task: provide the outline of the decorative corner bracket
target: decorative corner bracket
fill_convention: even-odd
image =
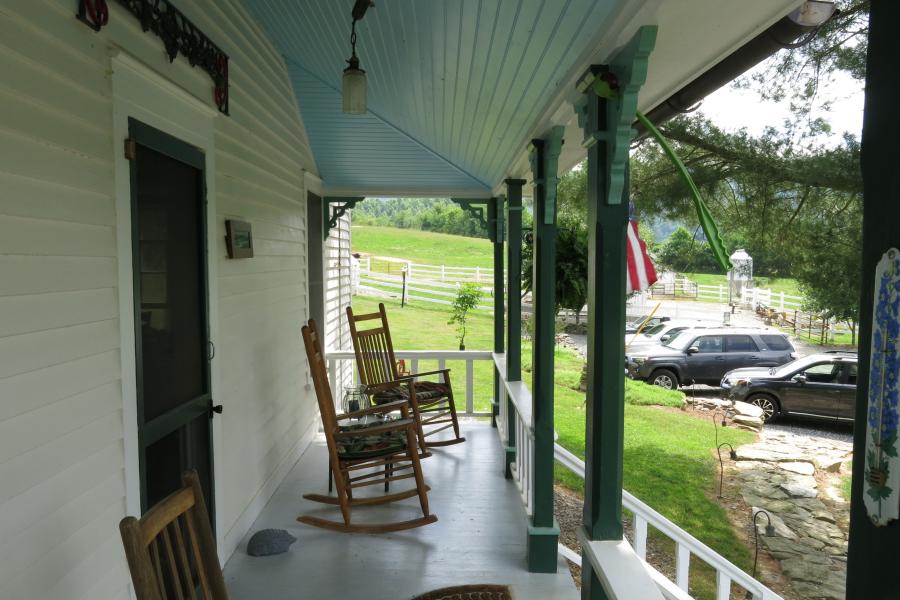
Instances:
[[[555,224],[557,211],[556,206],[558,182],[558,163],[563,143],[564,126],[554,126],[543,139],[534,139],[529,146],[529,160],[534,184],[543,186],[545,195],[543,223],[549,225]]]
[[[339,219],[346,214],[347,210],[351,210],[358,203],[364,199],[364,197],[326,197],[322,199],[324,203],[323,218],[323,237],[327,239],[330,233],[330,230],[336,226]]]
[[[192,67],[198,66],[212,78],[214,85],[214,101],[219,111],[229,115],[229,86],[228,65],[229,57],[180,11],[167,0],[116,0],[126,9],[138,18],[144,32],[151,31],[162,39],[170,62],[174,61],[178,54],[184,55]],[[79,0],[79,6],[76,17],[96,32],[109,23],[109,12],[106,0]]]
[[[451,198],[452,201],[458,205],[474,219],[478,222],[480,226],[490,234],[490,230],[488,226],[488,220],[485,214],[485,209],[489,207],[493,199],[477,199]]]
[[[658,30],[657,26],[641,26],[631,39],[610,61],[608,65],[593,65],[581,78],[575,87],[585,95],[575,103],[575,109],[580,125],[584,129],[583,147],[589,147],[598,142],[608,143],[608,187],[606,199],[608,204],[620,204],[625,183],[625,175],[630,145],[634,132],[631,126],[635,119],[639,91],[646,80],[650,53],[654,49]],[[601,129],[599,123],[590,118],[589,103],[596,97],[606,99],[606,126]]]
[[[489,238],[491,242],[502,244],[505,240],[504,206],[505,202],[505,197],[499,196],[491,199],[488,205],[488,226]]]

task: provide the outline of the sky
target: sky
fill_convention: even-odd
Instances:
[[[699,111],[712,120],[715,124],[729,132],[734,132],[746,126],[749,134],[760,135],[767,125],[780,125],[790,114],[788,102],[776,103],[768,101],[763,102],[753,89],[737,89],[728,84],[707,97],[702,103]],[[820,87],[820,97],[834,102],[829,112],[820,112],[814,115],[824,117],[831,125],[834,135],[819,140],[825,145],[840,144],[843,132],[855,134],[858,140],[861,136],[864,98],[863,82],[854,80],[846,74],[841,74]]]

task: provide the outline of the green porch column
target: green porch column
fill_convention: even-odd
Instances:
[[[642,27],[608,66],[594,67],[582,78],[578,88],[586,94],[577,108],[585,135],[583,143],[588,149],[588,291],[587,398],[583,535],[590,540],[621,540],[623,535],[622,514],[622,463],[624,420],[624,358],[622,346],[625,324],[626,256],[626,228],[628,216],[628,151],[638,92],[646,77],[647,59],[655,41],[656,27]],[[585,560],[582,571],[582,599],[605,600],[606,596],[591,564]],[[603,97],[597,95],[610,88],[612,92]]]
[[[494,301],[494,342],[493,351],[501,354],[504,350],[505,323],[504,274],[504,247],[503,243],[504,233],[503,221],[504,211],[504,197],[492,198],[488,205],[488,219],[489,237],[493,247],[493,263],[494,275],[493,279]],[[496,428],[496,419],[499,413],[499,401],[501,393],[501,383],[499,375],[494,368],[494,390],[491,420],[492,426]]]
[[[900,221],[895,217],[900,203],[900,154],[897,150],[897,142],[900,137],[900,122],[897,118],[897,108],[900,104],[900,72],[895,65],[900,52],[900,38],[897,34],[897,27],[900,22],[900,2],[876,1],[871,4],[866,83],[866,93],[861,156],[864,188],[862,268],[859,338],[859,370],[855,419],[854,448],[846,597],[850,599],[885,600],[897,598],[900,593],[900,572],[897,568],[897,558],[900,553],[900,523],[893,522],[881,527],[874,525],[867,512],[864,500],[869,488],[866,484],[866,452],[869,392],[872,358],[873,305],[876,287],[875,268],[882,255],[891,248],[900,248]],[[847,277],[860,276],[848,272]],[[882,385],[876,381],[876,390]]]
[[[528,530],[528,569],[533,572],[556,572],[557,562],[559,529],[555,521],[553,506],[554,460],[554,366],[556,303],[555,295],[556,275],[556,196],[558,177],[558,159],[562,145],[563,127],[557,125],[545,138],[532,141],[530,155],[534,185],[533,263],[532,288],[534,331],[532,342],[533,460],[533,514]]]
[[[508,381],[521,381],[521,298],[522,294],[521,269],[522,223],[522,190],[525,180],[519,179],[506,179],[505,183],[507,187],[507,250],[508,254],[507,267],[507,332],[506,375]],[[515,459],[516,445],[516,414],[511,402],[507,398],[507,420],[508,444],[506,449],[505,474],[507,479],[513,477],[510,468]]]

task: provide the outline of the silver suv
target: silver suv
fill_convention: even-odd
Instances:
[[[668,389],[695,383],[717,386],[726,372],[743,367],[771,367],[785,364],[795,358],[795,350],[785,334],[771,329],[743,329],[727,328],[693,329],[683,331],[663,344],[637,352],[626,355],[626,366],[630,377],[652,383]]]

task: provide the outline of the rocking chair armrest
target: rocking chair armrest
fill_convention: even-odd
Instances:
[[[336,421],[344,420],[369,415],[385,413],[403,409],[404,407],[408,407],[408,400],[398,400],[392,402],[386,403],[355,411],[336,415]]]
[[[397,378],[399,379],[385,381],[375,384],[366,385],[366,393],[370,394],[373,392],[384,391],[382,390],[396,388],[403,384],[408,384],[413,380],[413,376],[411,376]]]
[[[409,378],[419,378],[417,377],[436,375],[440,374],[445,375],[449,375],[450,369],[446,368],[440,369],[432,371],[412,373]]]
[[[335,431],[332,435],[336,438],[341,438],[367,436],[396,431],[401,431],[415,426],[413,419],[399,419],[401,420],[391,421],[382,425],[344,431]]]

